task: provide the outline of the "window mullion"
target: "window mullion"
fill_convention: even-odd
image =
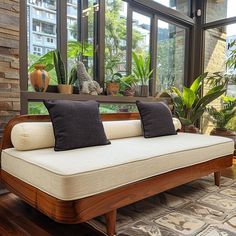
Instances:
[[[67,0],[57,0],[57,47],[61,54],[63,62],[64,62],[65,66],[66,69],[67,67]]]
[[[154,15],[151,20],[151,30],[150,47],[150,68],[154,70],[153,71],[152,77],[149,83],[149,88],[151,96],[154,96],[156,92],[156,86],[157,68],[157,15]]]
[[[127,48],[126,61],[127,69],[127,73],[130,74],[132,69],[132,26],[132,17],[133,13],[132,12],[132,8],[131,4],[128,3],[127,6],[127,40],[126,38],[127,42],[126,41]]]

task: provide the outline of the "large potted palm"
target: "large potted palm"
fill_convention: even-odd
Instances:
[[[205,95],[201,96],[201,92],[204,81],[207,79],[207,73],[205,73],[196,78],[190,87],[183,86],[183,91],[181,92],[177,87],[172,87],[172,93],[171,95],[173,100],[174,106],[174,112],[181,122],[182,126],[182,130],[186,132],[190,131],[191,132],[196,132],[195,126],[197,121],[198,121],[206,110],[206,106],[213,101],[225,93],[226,89],[225,88],[225,84],[221,84],[217,86],[212,87]]]

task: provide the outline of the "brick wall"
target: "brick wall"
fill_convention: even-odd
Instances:
[[[5,125],[8,121],[10,119],[19,113],[20,108],[19,75],[19,4],[20,0],[4,0],[0,2],[0,141],[1,139],[3,130]]]

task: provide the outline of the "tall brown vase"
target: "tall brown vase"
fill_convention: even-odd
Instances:
[[[49,77],[48,73],[44,70],[45,66],[46,65],[39,64],[37,65],[35,65],[35,69],[34,71],[30,73],[30,80],[33,87],[36,92],[45,92],[47,90],[49,82]]]

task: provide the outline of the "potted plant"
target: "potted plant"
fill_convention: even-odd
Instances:
[[[29,74],[33,72],[36,65],[41,64],[45,65],[45,66],[44,70],[49,73],[51,84],[48,88],[47,91],[57,92],[57,90],[58,90],[56,86],[57,84],[61,84],[62,82],[66,82],[67,84],[74,85],[74,89],[73,87],[74,92],[79,93],[79,80],[77,75],[76,74],[78,61],[83,57],[92,57],[93,55],[93,48],[91,44],[87,43],[80,44],[82,43],[75,41],[69,41],[67,45],[67,50],[68,48],[67,54],[68,58],[73,65],[71,71],[70,71],[68,80],[61,81],[61,79],[58,80],[57,76],[58,76],[57,72],[55,73],[56,70],[55,65],[59,65],[58,56],[57,56],[59,52],[56,50],[49,51],[49,52],[38,58],[29,66],[28,70]],[[60,73],[60,75],[67,74],[63,63],[63,67],[58,67],[65,71]],[[54,59],[54,57],[56,59],[56,63]],[[66,78],[68,77],[63,77]]]
[[[135,85],[137,84],[138,80],[133,74],[131,74],[127,76],[123,76],[120,80],[121,88],[122,93],[123,91],[124,96],[134,96],[135,92]]]
[[[111,79],[106,82],[107,95],[111,95],[114,96],[118,94],[120,90],[120,80],[122,77],[123,76],[119,73],[114,73],[111,77]]]
[[[211,132],[210,134],[212,135],[227,136],[233,136],[236,134],[235,133],[228,129],[227,126],[230,120],[236,116],[236,99],[225,96],[225,97],[222,98],[222,105],[221,109],[217,110],[216,108],[212,106],[208,108],[207,107],[207,112],[208,112],[210,116],[210,120],[212,121],[215,126]]]
[[[53,55],[53,61],[57,77],[58,85],[58,91],[61,93],[68,94],[72,94],[73,92],[73,85],[71,85],[75,82],[74,80],[76,75],[76,80],[77,78],[76,68],[74,66],[72,69],[69,78],[67,78],[65,66],[62,60],[60,52],[58,50],[54,50]]]
[[[150,79],[153,72],[153,70],[150,71],[150,57],[144,57],[141,55],[139,55],[134,52],[132,52],[132,54],[134,65],[133,72],[135,76],[139,83],[139,86],[137,86],[136,94],[137,96],[146,97],[149,95],[149,88],[148,84]]]
[[[197,77],[189,88],[184,86],[182,93],[177,87],[172,87],[172,93],[171,95],[173,100],[174,108],[174,112],[181,122],[184,131],[196,132],[195,126],[198,119],[202,116],[206,109],[206,106],[214,100],[224,94],[226,90],[225,88],[225,84],[218,85],[211,88],[204,96],[200,96],[201,90],[203,85],[203,81],[207,78],[208,73],[204,73],[204,74]]]

